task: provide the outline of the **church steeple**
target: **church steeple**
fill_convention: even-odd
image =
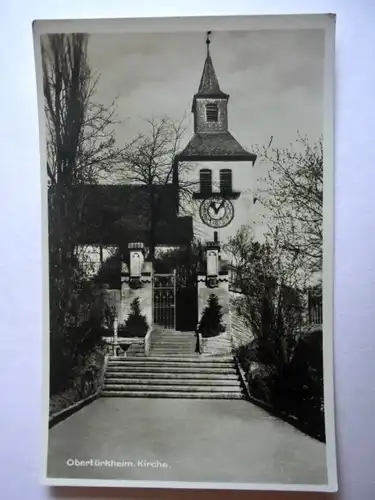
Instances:
[[[226,105],[229,99],[229,95],[221,91],[219,83],[210,53],[210,45],[211,41],[210,39],[211,31],[208,31],[206,37],[206,57],[199,86],[198,91],[193,98],[192,111],[196,122],[197,100],[203,101],[207,104],[217,105],[221,104],[222,118],[227,123],[226,109]],[[201,127],[195,127],[197,131]],[[204,102],[200,103],[204,105]]]
[[[220,97],[226,99],[230,96],[221,91],[212,60],[210,53],[210,44],[211,42],[209,37],[211,33],[210,30],[207,34],[206,42],[207,52],[202,74],[197,94],[195,94],[194,98],[201,97]]]
[[[194,135],[187,145],[179,155],[179,159],[194,161],[255,161],[256,155],[246,151],[231,134],[228,129],[228,101],[230,96],[221,90],[212,59],[210,51],[211,40],[210,39],[211,31],[206,32],[206,55],[198,90],[193,96],[192,111],[194,118]]]

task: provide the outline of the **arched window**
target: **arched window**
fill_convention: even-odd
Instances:
[[[200,192],[206,194],[210,194],[212,190],[212,171],[209,169],[201,169],[200,172]]]
[[[214,103],[209,103],[211,104],[206,104],[206,120],[209,122],[218,122],[218,105]]]
[[[229,169],[221,169],[220,172],[220,191],[223,193],[231,193],[232,191],[232,171]]]

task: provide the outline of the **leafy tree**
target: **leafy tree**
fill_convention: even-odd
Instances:
[[[250,231],[242,228],[226,247],[238,267],[235,285],[240,292],[234,302],[238,314],[243,317],[253,336],[253,340],[247,345],[239,348],[237,353],[247,374],[250,389],[253,396],[267,402],[275,408],[296,415],[313,436],[320,437],[324,436],[322,344],[318,342],[320,333],[311,332],[306,311],[307,303],[305,289],[297,287],[301,282],[297,268],[291,266],[287,259],[281,259],[277,243],[273,246],[268,242],[261,244],[253,240]]]
[[[241,293],[235,301],[235,305],[239,313],[249,326],[254,337],[253,346],[257,353],[257,359],[261,362],[274,365],[276,369],[280,369],[290,361],[298,336],[307,323],[304,313],[305,297],[303,290],[298,289],[295,285],[296,277],[286,275],[290,268],[284,266],[275,249],[267,243],[261,245],[252,239],[243,227],[227,246],[227,251],[232,251],[232,255],[236,255],[239,271],[235,282]]]
[[[210,337],[215,336],[224,331],[224,327],[222,323],[222,307],[219,303],[218,297],[214,293],[209,296],[207,307],[204,310],[200,321],[199,328],[199,332],[205,337]]]
[[[141,314],[140,301],[137,296],[131,303],[131,311],[124,325],[119,327],[118,332],[118,336],[131,337],[144,337],[146,334],[149,326],[147,321],[146,316]]]

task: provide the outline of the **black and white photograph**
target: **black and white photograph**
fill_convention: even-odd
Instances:
[[[336,491],[333,377],[333,140],[334,14],[321,15],[220,17],[55,21],[37,21],[33,24],[39,106],[45,283],[44,312],[45,482],[52,485],[137,486]]]

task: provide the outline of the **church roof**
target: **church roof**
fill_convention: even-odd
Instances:
[[[150,198],[147,185],[86,185],[77,192],[77,196],[85,200],[79,233],[81,237],[80,244],[125,245],[129,242],[136,241],[142,241],[147,247],[149,243],[150,231]],[[177,191],[175,185],[165,185],[155,186],[158,202],[158,217],[156,225],[156,246],[176,246],[188,243],[193,238],[192,217],[178,217],[176,211],[176,201]]]
[[[224,132],[206,133],[196,133],[192,138],[184,149],[179,155],[179,159],[193,161],[247,161],[255,162],[256,158],[256,155],[245,150],[229,131]]]

